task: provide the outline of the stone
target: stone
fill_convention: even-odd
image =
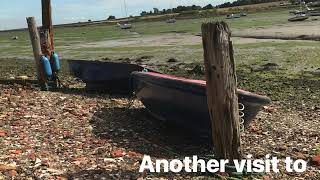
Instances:
[[[174,58],[171,58],[166,62],[171,63],[177,62],[178,61]]]
[[[14,164],[0,164],[0,172],[11,171],[12,170],[16,170],[16,164],[12,163]]]
[[[125,155],[124,151],[121,150],[121,149],[118,149],[114,150],[111,154],[113,158],[117,158],[122,157]]]
[[[2,130],[0,130],[0,137],[5,137],[6,136],[6,132]]]
[[[320,153],[319,155],[312,157],[310,163],[312,164],[310,165],[319,166],[320,168]]]

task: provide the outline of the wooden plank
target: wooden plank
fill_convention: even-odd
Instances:
[[[237,87],[235,67],[232,43],[230,39],[231,32],[225,22],[220,22],[210,23],[212,22],[202,24],[202,33],[204,53],[204,60],[206,72],[207,86],[207,98],[212,127],[212,139],[214,147],[215,156],[218,158],[232,160],[241,158],[240,127],[239,116],[238,98],[236,93]]]
[[[46,88],[47,80],[43,72],[43,70],[40,62],[40,58],[42,54],[41,51],[40,39],[39,34],[37,27],[36,22],[34,17],[30,17],[26,18],[30,35],[30,39],[32,44],[33,50],[36,66],[38,79],[43,90],[44,89]]]

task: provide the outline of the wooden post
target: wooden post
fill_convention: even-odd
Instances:
[[[34,17],[28,17],[27,20],[28,27],[30,35],[30,37],[33,49],[34,56],[36,64],[37,74],[40,85],[42,89],[46,89],[47,87],[47,81],[44,75],[42,67],[40,62],[40,58],[42,54],[41,51],[40,39],[39,34],[37,27],[36,22]]]
[[[233,55],[233,50],[232,43],[230,39],[230,31],[227,24],[224,22],[218,22],[214,23],[204,23],[202,26],[202,33],[204,53],[204,60],[206,72],[207,86],[207,99],[210,116],[212,124],[212,137],[215,155],[217,158],[233,160],[236,159],[241,159],[241,153],[240,132],[238,98],[236,93],[237,89],[235,66]]]
[[[42,53],[48,57],[50,60],[53,50],[54,52],[54,47],[53,30],[52,17],[51,0],[41,0],[42,8],[42,27],[40,37],[41,35],[41,43]],[[54,82],[51,86],[56,88],[57,86],[58,88],[58,76],[57,72],[53,72],[53,74],[51,78],[51,81]]]
[[[54,48],[53,35],[52,15],[51,8],[51,0],[41,0],[42,6],[42,29],[45,30],[43,31],[48,30],[49,36],[47,39],[50,41],[44,44],[48,44],[47,45],[46,49],[47,48],[45,52],[49,53],[50,54],[45,54],[50,57],[52,52]]]
[[[40,31],[40,40],[42,53],[46,55],[46,56],[50,58],[52,52],[51,48],[52,49],[49,30],[47,29],[43,29],[43,27]]]

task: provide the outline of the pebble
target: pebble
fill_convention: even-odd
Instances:
[[[311,158],[311,162],[309,162],[313,165],[320,167],[320,154]]]

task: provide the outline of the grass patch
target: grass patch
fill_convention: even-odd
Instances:
[[[320,48],[320,42],[314,41],[293,41],[295,40],[282,41],[274,40],[276,41],[260,42],[254,43],[240,44],[236,44],[235,47],[238,48],[242,49],[255,48],[272,47],[276,48],[280,48],[287,47],[285,48],[298,47],[306,47],[310,48],[311,47]]]
[[[173,48],[170,46],[132,46],[128,47],[97,47],[79,48],[75,50],[78,51],[110,51],[114,52],[123,51],[152,51],[156,49],[157,50],[163,50]]]
[[[248,65],[252,67],[262,65],[269,63],[275,63],[282,69],[282,73],[293,76],[300,76],[302,71],[316,71],[320,66],[320,62],[317,60],[320,55],[320,43],[316,42],[306,41],[305,42],[299,41],[287,41],[285,42],[268,42],[245,44],[235,45],[236,59],[238,66],[246,66]]]
[[[224,16],[206,18],[178,20],[176,24],[168,24],[162,21],[138,22],[133,24],[134,28],[130,30],[121,30],[115,26],[107,25],[80,27],[75,27],[55,28],[55,46],[59,54],[65,59],[102,59],[107,57],[114,61],[127,58],[134,59],[143,56],[153,56],[144,63],[163,72],[193,78],[204,79],[203,75],[189,73],[187,69],[191,69],[197,66],[203,66],[203,52],[201,44],[187,45],[153,46],[134,46],[104,47],[86,47],[76,46],[79,44],[109,40],[138,37],[142,37],[146,35],[156,35],[168,33],[199,33],[202,22],[217,20],[224,20],[229,23],[232,30],[243,29],[255,27],[265,27],[287,23],[288,12],[285,9],[266,12],[249,13],[247,17],[238,19],[226,20]],[[265,94],[269,94],[275,99],[288,99],[293,98],[287,94],[296,94],[297,99],[302,99],[304,88],[308,87],[317,93],[316,85],[319,87],[320,62],[318,60],[320,56],[320,43],[309,41],[267,41],[263,42],[240,44],[235,44],[235,56],[239,80],[239,86],[242,88]],[[4,59],[0,60],[2,65],[0,69],[2,77],[21,75],[34,75],[33,63],[26,61],[18,61],[15,57],[33,57],[28,31],[17,31],[15,32],[0,32],[0,56]],[[267,70],[263,68],[264,64],[272,63],[277,65],[276,69]],[[167,62],[169,58],[174,58],[178,61],[171,64]],[[19,36],[19,40],[11,40],[15,36]],[[285,83],[290,81],[290,86]],[[283,91],[284,87],[288,90]]]
[[[320,154],[320,145],[319,145],[314,148],[315,150],[315,154]]]
[[[287,10],[275,10],[275,11],[251,13],[246,17],[232,20],[225,19],[225,16],[220,16],[207,18],[179,20],[174,24],[168,24],[163,21],[159,21],[141,22],[133,23],[134,28],[130,30],[121,30],[117,27],[113,25],[102,25],[78,27],[62,27],[54,29],[55,41],[55,45],[58,49],[59,46],[69,46],[76,45],[80,43],[86,43],[106,40],[115,39],[120,39],[132,37],[136,37],[138,35],[155,35],[167,33],[196,33],[200,32],[202,23],[204,22],[218,20],[225,20],[233,30],[254,27],[264,27],[279,24],[287,23]],[[8,45],[24,48],[31,48],[29,37],[29,33],[26,31],[14,31],[12,32],[0,32],[0,52],[7,51],[6,49],[3,49],[1,45]],[[16,35],[19,40],[12,40]]]

